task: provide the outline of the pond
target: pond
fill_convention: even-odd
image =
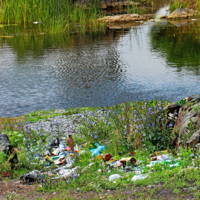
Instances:
[[[160,23],[152,22],[148,21],[141,25],[129,29],[109,30],[109,29],[104,32],[88,33],[84,35],[76,34],[69,36],[66,34],[46,34],[39,29],[39,25],[30,26],[25,28],[18,25],[0,27],[0,117],[19,116],[37,110],[45,110],[59,108],[65,108],[96,106],[110,106],[121,102],[158,99],[164,99],[176,101],[189,95],[200,94],[200,28],[200,24],[198,20],[191,20],[182,22],[168,22],[164,21]],[[159,15],[165,14],[167,8],[164,4],[161,8],[156,11]]]

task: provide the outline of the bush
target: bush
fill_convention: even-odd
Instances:
[[[20,133],[16,131],[12,131],[14,132],[5,132],[5,135],[6,133],[8,137],[12,146],[15,147],[17,147],[23,144],[24,140],[24,134]]]

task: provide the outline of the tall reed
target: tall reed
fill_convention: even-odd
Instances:
[[[42,22],[49,30],[54,32],[59,31],[65,31],[71,29],[75,25],[81,25],[80,28],[82,30],[86,28],[86,26],[91,25],[97,27],[98,25],[97,18],[102,15],[102,14],[98,0],[92,1],[94,2],[88,1],[86,5],[80,1],[80,2],[74,4],[71,0],[17,0],[19,1],[13,0],[3,0],[5,1],[0,0],[0,23],[4,23],[9,24],[13,23],[22,24],[32,23],[35,21]]]

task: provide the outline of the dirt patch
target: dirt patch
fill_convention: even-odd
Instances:
[[[98,193],[93,191],[84,192],[79,190],[68,191],[68,190],[61,192],[57,191],[52,193],[47,193],[37,192],[36,189],[42,186],[38,185],[25,185],[21,184],[19,180],[11,180],[9,181],[0,181],[0,200],[9,199],[5,196],[9,196],[11,200],[12,199],[25,199],[29,200],[42,199],[95,199],[127,199],[131,200],[138,199],[166,199],[170,200],[171,199],[194,199],[193,192],[186,188],[181,188],[179,192],[175,193],[172,189],[165,188],[161,185],[152,185],[145,187],[141,187],[129,186],[129,189],[121,190],[105,190]]]

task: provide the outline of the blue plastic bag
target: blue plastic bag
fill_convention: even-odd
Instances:
[[[91,149],[90,151],[92,154],[92,156],[97,156],[103,152],[101,151],[105,151],[105,145],[101,146],[99,146],[99,147],[95,149]]]

